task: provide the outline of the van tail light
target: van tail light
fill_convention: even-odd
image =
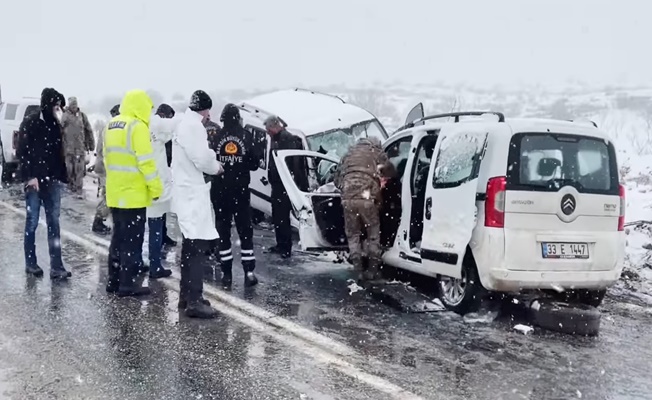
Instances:
[[[19,131],[17,130],[13,132],[12,145],[13,149],[16,150],[17,150],[18,146],[19,135]]]
[[[620,213],[618,221],[618,231],[624,231],[625,219],[625,211],[626,207],[625,194],[626,190],[624,186],[620,184],[619,188],[620,206]]]
[[[485,207],[485,226],[495,228],[504,228],[505,201],[506,177],[495,177],[490,179],[487,184]]]

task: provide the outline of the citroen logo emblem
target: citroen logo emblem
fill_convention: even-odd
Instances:
[[[567,194],[562,197],[561,203],[561,207],[562,211],[565,215],[569,215],[573,213],[575,211],[576,207],[576,202],[575,197],[570,194]]]

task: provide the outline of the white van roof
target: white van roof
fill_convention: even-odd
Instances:
[[[357,106],[347,103],[337,96],[301,89],[288,89],[264,94],[242,102],[249,104],[276,115],[286,122],[289,128],[300,129],[306,136],[341,127],[347,127],[360,122],[376,119],[371,113]]]

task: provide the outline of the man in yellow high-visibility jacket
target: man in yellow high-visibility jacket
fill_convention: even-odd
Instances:
[[[149,121],[153,106],[151,98],[142,90],[133,90],[126,93],[120,105],[120,114],[112,119],[106,127],[103,146],[106,175],[106,195],[107,205],[111,210],[114,224],[109,257],[109,278],[106,290],[111,293],[117,292],[119,296],[136,296],[150,294],[149,288],[141,286],[136,280],[142,261],[142,250],[146,220],[146,208],[163,193],[163,186],[158,174],[150,138]]]

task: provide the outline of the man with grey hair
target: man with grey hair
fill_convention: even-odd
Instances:
[[[269,158],[268,179],[271,185],[272,216],[276,238],[276,245],[270,248],[269,252],[275,253],[286,259],[291,256],[292,238],[290,215],[292,206],[284,185],[280,177],[273,157]],[[285,124],[276,116],[269,116],[264,123],[271,140],[271,150],[302,150],[303,146],[300,138],[289,133],[285,128]],[[308,191],[309,186],[306,167],[302,157],[293,157],[287,160],[289,170],[298,188],[303,191]]]
[[[342,204],[344,209],[345,229],[349,248],[350,260],[359,276],[360,280],[373,281],[381,278],[380,271],[381,259],[380,230],[381,178],[395,176],[396,172],[383,149],[379,140],[373,137],[359,139],[348,151],[341,160],[335,175],[334,184],[342,193]],[[365,271],[363,259],[368,258],[368,267]],[[361,238],[364,234],[365,239],[363,244]]]
[[[86,157],[86,153],[95,150],[95,141],[91,125],[85,113],[81,112],[78,105],[78,101],[76,97],[70,97],[68,101],[68,106],[66,109],[61,122],[63,129],[63,141],[69,186],[70,189],[78,198],[83,199],[83,179],[85,175]]]

